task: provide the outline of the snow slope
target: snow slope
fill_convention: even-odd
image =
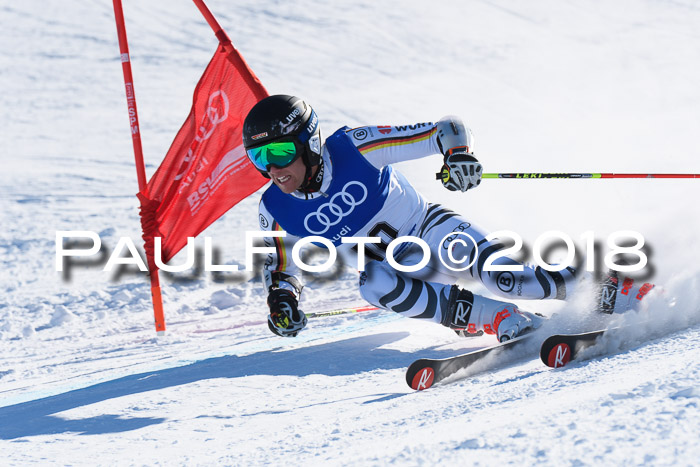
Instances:
[[[579,242],[578,260],[583,260],[581,234],[593,230],[603,252],[610,232],[636,229],[647,241],[652,279],[667,290],[650,298],[647,310],[615,319],[646,323],[607,339],[590,351],[590,358],[559,370],[549,370],[533,358],[505,359],[492,370],[415,394],[404,383],[404,369],[418,356],[446,356],[493,343],[486,337],[463,341],[447,329],[376,312],[317,319],[294,341],[276,338],[267,330],[265,304],[256,275],[245,273],[218,277],[196,272],[163,278],[168,333],[155,337],[147,278],[129,268],[117,274],[101,271],[107,257],[82,262],[65,274],[55,271],[55,231],[90,230],[99,233],[108,255],[121,237],[140,238],[135,175],[111,2],[26,0],[0,3],[0,95],[3,174],[0,193],[0,452],[8,465],[309,464],[468,464],[693,465],[700,459],[700,246],[699,185],[697,180],[487,181],[464,196],[446,191],[431,176],[441,164],[438,155],[397,167],[432,201],[444,203],[489,230],[516,230],[530,247],[544,231],[561,230]],[[238,1],[211,0],[207,3],[270,92],[297,94],[314,104],[326,135],[341,125],[416,123],[456,113],[466,120],[476,135],[476,153],[488,172],[700,172],[696,132],[700,119],[700,7],[690,0],[542,1],[396,2]],[[192,91],[217,43],[191,1],[124,2],[147,167],[152,174],[190,108]],[[224,262],[243,264],[243,231],[257,229],[256,195],[242,202],[208,230]],[[306,277],[304,310],[317,311],[361,304],[354,271],[345,270],[333,277]],[[586,313],[584,289],[572,303],[522,303],[525,308],[560,315],[557,331],[597,326]]]

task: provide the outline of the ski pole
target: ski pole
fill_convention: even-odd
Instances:
[[[586,179],[611,179],[615,178],[620,179],[642,178],[665,179],[693,179],[700,178],[700,174],[694,174],[650,173],[648,174],[640,173],[549,173],[484,173],[481,178],[488,179]]]
[[[310,319],[324,317],[361,312],[378,310],[378,308],[374,306],[368,305],[358,307],[346,308],[334,310],[318,312],[307,313],[306,317]]]

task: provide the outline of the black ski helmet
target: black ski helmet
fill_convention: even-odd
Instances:
[[[311,106],[298,97],[286,95],[272,95],[263,99],[253,106],[244,120],[243,131],[243,143],[246,150],[260,146],[279,140],[289,140],[294,141],[302,146],[301,157],[307,169],[306,179],[310,177],[311,167],[321,163],[320,128],[317,117]],[[268,172],[260,171],[263,175],[269,178]]]

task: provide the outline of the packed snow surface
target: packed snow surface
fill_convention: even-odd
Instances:
[[[448,192],[434,178],[440,155],[397,166],[430,201],[443,203],[489,231],[515,230],[530,248],[539,236],[556,229],[577,241],[577,261],[585,259],[584,233],[594,232],[599,268],[611,233],[630,229],[644,235],[649,261],[647,280],[660,284],[643,310],[611,319],[632,326],[610,335],[570,366],[552,371],[536,359],[536,347],[492,362],[488,370],[416,393],[404,383],[405,368],[418,357],[444,357],[494,344],[493,337],[460,338],[446,328],[375,311],[314,319],[297,339],[278,339],[267,330],[265,299],[256,273],[213,275],[195,270],[163,277],[167,335],[155,336],[148,279],[132,267],[106,273],[102,267],[122,236],[140,244],[136,181],[112,3],[80,0],[27,0],[0,4],[0,95],[3,175],[0,181],[0,449],[3,465],[238,465],[290,463],[296,465],[538,464],[551,465],[697,465],[700,461],[700,236],[700,180],[487,180],[468,194]],[[299,94],[315,107],[326,136],[341,125],[406,124],[435,120],[447,114],[461,115],[476,135],[475,153],[488,172],[700,172],[697,130],[700,125],[700,6],[692,0],[552,1],[372,2],[209,0],[208,5],[270,93]],[[123,0],[148,174],[153,174],[190,108],[193,88],[217,46],[215,36],[189,0],[146,2]],[[204,233],[212,238],[223,264],[244,264],[243,232],[257,229],[257,193],[239,204]],[[307,276],[302,306],[307,312],[361,305],[356,272],[347,267],[331,276]],[[584,283],[570,302],[524,302],[522,308],[556,315],[551,331],[578,331],[604,326],[607,322],[588,313],[591,286]],[[56,231],[96,231],[104,250],[94,258],[77,258],[65,272],[56,272]]]

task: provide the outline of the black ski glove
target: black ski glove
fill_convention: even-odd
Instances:
[[[307,325],[307,319],[303,311],[298,309],[298,301],[291,291],[284,289],[274,289],[269,293],[267,301],[270,311],[268,318],[268,325],[271,331],[279,336],[288,337],[294,337]]]

